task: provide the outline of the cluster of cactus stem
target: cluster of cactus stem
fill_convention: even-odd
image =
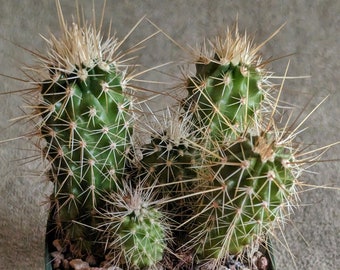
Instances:
[[[39,72],[49,73],[45,80],[37,79],[35,83],[39,88],[39,101],[34,107],[39,120],[38,127],[39,133],[44,140],[42,151],[49,163],[48,176],[54,187],[51,199],[48,232],[61,241],[63,247],[73,258],[85,258],[90,255],[100,258],[109,258],[113,265],[129,268],[157,267],[167,262],[170,258],[180,260],[180,252],[191,255],[190,265],[208,262],[218,266],[230,255],[240,255],[264,242],[267,236],[288,217],[297,197],[298,178],[301,172],[301,162],[296,162],[298,148],[293,143],[294,135],[284,128],[280,129],[275,121],[277,102],[274,97],[275,88],[269,83],[270,75],[257,51],[263,46],[255,46],[246,35],[242,36],[237,29],[229,30],[210,44],[211,48],[199,52],[195,61],[196,73],[187,75],[181,90],[188,95],[177,102],[175,108],[165,108],[164,119],[159,120],[160,127],[147,129],[150,122],[142,124],[136,119],[142,119],[140,110],[135,106],[138,89],[132,86],[133,78],[120,50],[121,43],[111,36],[103,42],[101,33],[88,24],[83,27],[75,25],[69,26],[61,19],[63,34],[60,38],[51,36],[48,57],[40,57],[41,66]],[[133,134],[140,129],[149,131],[149,142],[137,144]]]

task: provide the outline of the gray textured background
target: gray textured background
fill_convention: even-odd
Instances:
[[[301,108],[311,99],[305,111],[311,110],[324,96],[331,96],[326,102],[305,124],[310,128],[300,136],[302,140],[313,145],[323,145],[340,140],[340,72],[340,60],[339,56],[340,40],[340,0],[241,1],[202,1],[198,0],[182,1],[177,0],[167,1],[112,1],[108,0],[105,18],[105,25],[111,20],[118,37],[123,37],[140,18],[145,15],[180,43],[194,46],[205,37],[212,37],[233,23],[238,14],[240,28],[256,35],[256,43],[262,42],[283,23],[287,24],[277,37],[270,41],[262,51],[264,58],[295,54],[269,65],[278,75],[282,75],[289,59],[291,60],[288,76],[310,75],[310,79],[303,79],[287,82],[282,99],[296,104]],[[39,161],[27,162],[36,158],[38,154],[28,142],[22,139],[0,145],[0,269],[22,270],[27,269],[43,269],[43,255],[44,227],[46,219],[46,209],[41,205],[49,191],[50,187],[38,173],[42,168]],[[322,189],[310,191],[302,195],[301,207],[293,218],[292,224],[286,224],[285,233],[291,253],[295,256],[296,268],[288,251],[281,247],[276,251],[278,269],[340,269],[340,263],[340,221],[339,217],[340,191]],[[20,0],[0,0],[0,73],[22,78],[19,68],[23,63],[32,64],[34,59],[28,52],[16,46],[9,41],[29,49],[44,50],[44,42],[38,34],[48,35],[49,31],[58,33],[58,23],[54,1]],[[19,107],[23,102],[18,95],[0,95],[0,140],[18,137],[28,130],[24,125],[11,126],[9,120],[21,114]],[[159,36],[146,43],[148,47],[140,53],[140,62],[148,68],[176,58],[183,53],[164,36]],[[320,174],[308,175],[301,180],[309,183],[321,185],[340,186],[339,175],[339,162],[319,163],[312,169]],[[125,44],[129,46],[155,30],[150,24],[145,21]],[[0,82],[0,91],[3,92],[28,87],[19,81],[1,77]],[[74,1],[61,1],[65,15],[69,20],[74,12]],[[325,154],[324,159],[339,159],[339,147],[335,147]],[[88,16],[91,14],[92,0],[84,1],[79,0]],[[170,67],[162,69],[166,72],[179,73],[176,69]],[[99,17],[102,1],[96,1]],[[165,77],[161,74],[154,73],[151,78]]]

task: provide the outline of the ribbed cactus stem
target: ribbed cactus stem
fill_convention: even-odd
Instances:
[[[51,197],[53,209],[51,217],[55,222],[64,241],[71,242],[73,253],[80,255],[94,252],[93,246],[97,237],[95,230],[90,230],[97,225],[96,215],[98,210],[104,206],[104,194],[116,190],[121,184],[124,177],[131,134],[131,117],[129,112],[131,101],[126,89],[128,80],[126,67],[120,66],[115,57],[119,43],[111,37],[106,42],[102,43],[102,36],[94,30],[92,26],[81,28],[75,24],[71,27],[63,26],[63,36],[59,39],[53,36],[49,41],[49,59],[42,58],[42,71],[48,71],[49,78],[41,83],[41,102],[38,112],[42,118],[39,128],[43,137],[46,141],[44,152],[51,165],[50,172],[50,179],[54,184],[54,190]]]
[[[212,156],[210,152],[205,156],[202,166],[198,171],[200,182],[197,189],[205,191],[203,196],[197,201],[196,220],[193,224],[192,235],[198,240],[196,245],[198,256],[202,259],[220,259],[229,254],[240,254],[247,247],[257,242],[279,225],[286,219],[297,196],[297,177],[299,176],[300,170],[294,166],[294,152],[289,144],[279,142],[274,132],[264,132],[256,136],[247,134],[241,139],[228,145],[218,146]]]
[[[153,199],[152,189],[142,191],[139,186],[135,189],[125,186],[123,190],[109,195],[107,199],[107,210],[102,213],[105,229],[104,238],[107,243],[108,257],[112,258],[112,264],[118,264],[122,263],[128,267],[155,267],[156,264],[161,261],[165,253],[170,234],[169,226],[167,222],[165,214],[157,207],[157,201],[160,205],[161,202]]]
[[[192,132],[192,122],[190,117],[181,116],[178,110],[175,111],[168,108],[163,117],[159,122],[159,127],[152,128],[148,131],[151,137],[151,142],[144,144],[141,148],[142,157],[138,165],[139,169],[138,176],[147,186],[155,186],[157,191],[156,199],[163,198],[172,201],[165,206],[167,211],[171,212],[175,216],[172,218],[178,222],[185,218],[183,215],[189,208],[186,200],[182,199],[192,188],[194,184],[194,179],[196,175],[194,168],[196,160],[197,150],[193,145],[195,138],[195,132]]]
[[[258,118],[265,109],[265,104],[269,102],[267,93],[271,89],[267,81],[268,74],[263,67],[260,57],[257,53],[257,49],[246,36],[240,36],[236,29],[235,33],[228,30],[225,37],[218,37],[213,44],[211,49],[200,53],[199,57],[196,61],[196,74],[188,79],[187,86],[188,96],[183,102],[183,106],[186,111],[193,113],[193,118],[197,123],[198,128],[201,128],[204,136],[208,135],[216,140],[230,140],[232,135],[234,139],[248,129],[254,128],[257,124]],[[212,50],[212,55],[208,52]]]

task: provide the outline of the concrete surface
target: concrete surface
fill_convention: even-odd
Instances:
[[[327,144],[340,140],[340,60],[339,56],[340,40],[340,1],[332,0],[244,1],[226,1],[180,0],[164,1],[150,0],[142,1],[118,0],[114,1],[108,0],[104,22],[106,26],[112,18],[112,24],[119,37],[123,37],[140,18],[145,15],[182,45],[194,46],[205,37],[212,37],[233,23],[238,15],[240,28],[256,35],[256,43],[262,42],[283,23],[288,22],[279,35],[269,42],[262,51],[264,58],[275,58],[294,53],[293,55],[274,62],[270,66],[278,75],[282,75],[290,58],[289,76],[311,75],[310,79],[289,80],[286,84],[282,99],[303,108],[305,104],[307,113],[328,94],[329,98],[305,124],[308,128],[299,138],[313,147]],[[38,154],[26,139],[21,139],[0,144],[0,269],[22,270],[26,269],[43,270],[44,227],[46,219],[46,209],[42,205],[51,188],[40,174],[42,169]],[[279,245],[276,251],[278,269],[307,269],[340,269],[340,250],[339,246],[340,232],[340,192],[327,189],[314,189],[301,195],[301,207],[287,226],[284,232],[290,253]],[[20,68],[24,63],[33,65],[34,59],[28,50],[44,50],[45,43],[39,36],[39,32],[47,37],[49,32],[58,33],[58,23],[54,1],[20,0],[0,0],[0,73],[18,78],[23,78]],[[20,136],[29,130],[24,124],[16,124],[12,126],[9,120],[21,115],[20,107],[23,101],[17,94],[0,95],[0,141]],[[140,62],[148,68],[175,59],[183,53],[164,36],[159,35],[146,43],[148,47],[140,53]],[[301,181],[318,185],[339,186],[339,162],[319,163],[311,169],[319,174],[305,175]],[[156,30],[145,20],[137,29],[126,43],[127,47]],[[28,84],[1,76],[0,83],[0,93],[26,88]],[[74,1],[61,0],[65,15],[69,21],[75,12]],[[334,147],[325,154],[323,159],[340,159],[339,147]],[[91,17],[92,0],[80,1],[86,16]],[[97,17],[99,18],[103,0],[96,2]],[[176,68],[169,66],[162,71],[180,74]],[[165,77],[161,74],[154,73],[149,78]],[[292,256],[296,264],[294,267]]]

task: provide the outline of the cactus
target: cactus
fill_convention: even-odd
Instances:
[[[302,170],[295,165],[294,149],[289,142],[278,141],[277,135],[272,130],[264,132],[257,136],[247,134],[238,140],[227,145],[218,145],[214,153],[209,152],[203,157],[202,167],[197,169],[199,182],[197,186],[198,190],[204,191],[202,195],[197,202],[196,212],[194,213],[196,217],[192,224],[192,234],[199,259],[205,260],[212,259],[222,259],[228,254],[240,254],[248,247],[257,245],[278,225],[285,221],[297,196],[297,178]]]
[[[177,203],[176,209],[180,209],[181,204],[189,205],[188,216],[184,219],[174,218],[183,222],[178,227],[187,231],[189,238],[187,243],[182,243],[185,249],[194,251],[197,261],[206,261],[215,260],[218,265],[230,255],[237,255],[253,244],[261,243],[266,235],[290,213],[290,207],[297,195],[296,188],[299,171],[297,166],[291,166],[294,159],[294,148],[291,141],[279,141],[283,134],[278,134],[278,128],[272,124],[276,108],[271,98],[272,87],[268,79],[269,75],[257,52],[261,46],[254,47],[246,36],[241,36],[236,27],[235,32],[227,31],[225,37],[218,37],[211,47],[212,57],[203,52],[199,54],[199,58],[196,62],[196,74],[187,78],[188,97],[181,101],[180,105],[186,118],[190,118],[189,130],[195,130],[195,139],[185,137],[182,143],[192,151],[186,152],[186,158],[192,162],[179,172],[183,179],[191,179],[189,189],[179,192],[183,199],[176,199],[176,195],[169,201]],[[142,163],[171,164],[180,164],[181,157],[168,155],[163,162],[152,155],[143,159]],[[162,182],[163,177],[172,182],[175,178],[160,172],[161,168],[157,172],[157,181]],[[162,149],[163,141],[154,141],[155,149]],[[155,150],[157,158],[161,158],[162,154]],[[190,174],[182,176],[183,172]]]
[[[50,165],[49,178],[54,184],[54,190],[51,196],[51,216],[64,243],[71,243],[71,250],[74,255],[79,256],[95,253],[94,244],[98,236],[96,230],[90,228],[96,228],[98,221],[96,217],[98,210],[105,206],[104,194],[116,190],[120,186],[125,175],[125,169],[127,161],[127,151],[130,145],[131,129],[131,117],[129,110],[131,103],[131,98],[127,93],[127,84],[129,80],[126,67],[119,63],[118,50],[120,43],[112,37],[108,38],[106,42],[101,42],[102,36],[91,26],[81,28],[76,23],[69,27],[64,23],[63,28],[63,35],[61,39],[52,36],[49,42],[49,59],[41,58],[42,68],[49,72],[49,78],[38,84],[41,90],[41,102],[36,113],[42,118],[39,124],[39,130],[46,143],[43,152]]]
[[[166,109],[164,122],[160,121],[158,127],[151,129],[140,115],[142,131],[150,134],[150,141],[139,145],[131,136],[136,134],[134,98],[129,66],[121,59],[124,55],[119,50],[122,43],[110,36],[104,43],[100,32],[91,25],[80,27],[74,23],[70,28],[63,20],[60,3],[56,1],[63,33],[61,39],[54,36],[47,40],[49,47],[48,56],[39,56],[40,66],[36,71],[47,74],[47,80],[36,79],[35,84],[39,89],[39,105],[34,105],[35,110],[34,117],[41,119],[37,125],[40,137],[44,139],[42,151],[49,163],[48,176],[54,185],[48,227],[50,236],[59,238],[63,246],[59,249],[71,254],[72,258],[84,258],[92,255],[118,267],[133,268],[156,268],[161,265],[170,269],[182,267],[169,263],[169,259],[182,260],[183,254],[191,259],[185,263],[191,267],[202,262],[213,262],[215,267],[220,266],[231,255],[242,255],[250,248],[263,243],[268,235],[288,217],[298,197],[299,178],[304,160],[296,161],[298,149],[294,143],[295,135],[285,129],[281,130],[274,120],[279,100],[272,100],[270,74],[257,51],[264,45],[254,46],[247,36],[240,35],[236,26],[234,33],[228,29],[224,37],[217,37],[210,50],[206,49],[199,53],[196,63],[196,74],[186,76],[184,90],[188,96],[176,104],[176,110]],[[156,113],[151,110],[151,118],[156,119]]]
[[[197,153],[195,148],[191,146],[190,140],[195,140],[195,131],[192,131],[192,118],[184,116],[183,118],[178,111],[174,111],[168,108],[165,112],[162,120],[159,120],[158,127],[145,131],[151,136],[151,142],[144,144],[141,148],[142,158],[137,166],[140,168],[138,173],[140,178],[149,185],[158,185],[158,190],[160,197],[179,197],[185,194],[190,187],[192,179],[196,175],[192,169]],[[150,122],[148,126],[153,126]]]
[[[130,269],[130,267],[155,267],[157,263],[162,260],[167,244],[170,232],[166,216],[156,205],[158,201],[153,199],[150,188],[147,192],[142,192],[140,186],[133,190],[129,187],[125,186],[123,190],[110,194],[107,198],[107,210],[102,213],[104,220],[105,231],[104,236],[110,251],[107,256],[111,259],[113,266],[119,262],[125,265]]]
[[[145,131],[152,137],[150,142],[141,146],[141,151],[142,157],[136,165],[138,168],[138,182],[142,182],[145,188],[154,190],[155,199],[161,200],[162,207],[171,218],[172,229],[177,227],[191,217],[192,213],[190,201],[191,197],[190,193],[194,186],[196,174],[193,168],[198,154],[197,150],[191,142],[195,141],[195,132],[193,131],[191,118],[186,116],[182,117],[179,111],[168,108],[165,112],[162,118],[158,120],[158,124],[155,128],[148,120],[149,125]],[[172,230],[173,248],[175,250],[183,244],[187,238],[187,231],[183,230]],[[173,251],[166,255],[177,254]],[[151,131],[148,127],[152,126]],[[177,258],[173,258],[169,260],[174,260]]]
[[[207,49],[199,54],[199,58],[196,62],[196,74],[188,78],[187,86],[188,96],[183,102],[183,108],[187,111],[191,112],[198,126],[205,135],[221,141],[228,139],[235,139],[246,130],[256,127],[258,119],[266,109],[266,106],[270,101],[268,93],[271,89],[271,85],[268,82],[268,73],[264,68],[260,57],[257,53],[259,48],[252,45],[246,36],[241,36],[236,28],[234,33],[229,28],[225,36],[218,36],[211,49],[214,55],[210,56]]]
[[[228,31],[224,39],[220,36],[213,45],[213,58],[200,54],[200,58],[196,63],[196,75],[187,78],[188,97],[181,101],[179,105],[181,116],[176,115],[170,116],[170,127],[162,124],[159,132],[151,131],[151,143],[143,146],[140,175],[148,186],[156,186],[160,198],[166,198],[167,208],[177,225],[174,235],[177,247],[192,251],[196,261],[214,261],[217,266],[230,255],[238,255],[244,253],[247,248],[261,244],[269,233],[282,223],[289,214],[297,196],[296,188],[301,168],[295,165],[295,149],[291,140],[293,136],[286,140],[281,139],[288,134],[275,126],[273,117],[276,113],[276,103],[271,100],[272,87],[268,79],[268,74],[257,53],[259,47],[251,46],[247,38],[240,35],[236,28],[235,33]]]
[[[296,179],[299,171],[290,165],[294,158],[294,149],[289,142],[281,143],[276,127],[268,119],[267,110],[273,115],[269,93],[271,86],[267,79],[267,73],[257,54],[258,47],[251,47],[246,38],[228,31],[225,40],[219,37],[213,46],[213,58],[201,55],[196,65],[196,75],[187,79],[188,97],[180,102],[178,111],[168,110],[165,122],[151,132],[151,142],[141,146],[142,159],[136,162],[135,152],[130,153],[138,174],[127,174],[127,151],[132,146],[129,109],[131,100],[126,93],[126,70],[121,70],[112,53],[117,43],[110,43],[108,58],[85,51],[78,45],[93,49],[99,39],[91,33],[73,26],[62,41],[52,40],[52,61],[47,65],[51,77],[41,84],[42,103],[39,112],[42,117],[41,132],[46,140],[45,154],[51,164],[50,176],[55,185],[52,214],[59,230],[75,256],[105,251],[112,264],[129,267],[154,267],[171,253],[168,243],[170,225],[165,220],[165,216],[155,205],[160,204],[172,218],[173,226],[178,228],[172,233],[176,248],[184,248],[192,251],[196,262],[216,260],[218,265],[229,254],[240,254],[249,246],[262,240],[289,213],[291,204],[296,195]],[[68,45],[73,56],[64,57],[69,62],[59,64],[61,52]],[[104,237],[105,248],[99,244]],[[149,196],[144,196],[142,191],[146,191]],[[87,37],[95,37],[93,42]],[[105,230],[101,230],[104,221]]]

